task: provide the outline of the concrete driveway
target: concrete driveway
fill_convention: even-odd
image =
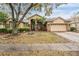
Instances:
[[[67,39],[71,40],[75,42],[79,42],[79,33],[71,32],[55,32],[56,34]]]

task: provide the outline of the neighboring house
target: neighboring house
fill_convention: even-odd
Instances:
[[[75,16],[71,18],[70,27],[73,27],[77,29],[78,32],[79,30],[79,15],[78,15],[76,16]]]
[[[27,24],[26,26],[27,23],[25,22],[21,22],[18,27],[19,29],[23,29],[27,28]]]
[[[69,31],[70,30],[70,26],[69,22],[71,21],[67,21],[60,17],[56,18],[54,18],[50,20],[47,21],[47,31],[54,31],[52,32],[57,31]]]
[[[12,20],[10,19],[6,21],[6,28],[8,29],[12,29]]]
[[[8,30],[12,29],[12,20],[10,19],[6,21],[6,26],[5,23],[4,25],[2,21],[0,24],[0,29],[5,28],[10,29]],[[27,22],[21,22],[18,27],[20,29],[25,29],[26,27]]]
[[[6,28],[5,27],[5,26],[1,21],[0,23],[0,29]]]

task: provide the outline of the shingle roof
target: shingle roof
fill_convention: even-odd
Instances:
[[[55,17],[57,18],[46,19],[46,21],[53,21],[57,19],[61,19],[67,22],[71,21],[70,20],[64,19],[61,17]]]

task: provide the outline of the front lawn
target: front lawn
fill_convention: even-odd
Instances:
[[[20,43],[28,43],[26,44],[31,43],[29,44],[36,43],[69,43],[70,41],[61,37],[60,37],[57,35],[53,33],[47,32],[34,32],[30,34],[28,32],[26,33],[20,33],[20,34],[16,36],[12,36],[7,34],[0,35],[0,43],[4,43],[2,44],[9,43],[7,44],[12,43],[17,43],[15,44]]]
[[[40,43],[47,43],[45,44],[52,43],[67,43],[72,42],[59,36],[53,33],[47,32],[35,32],[31,33],[25,32],[27,33],[19,33],[19,35],[15,36],[13,36],[9,34],[0,34],[0,44],[10,44],[11,43],[16,44],[20,43],[19,44],[25,43],[23,44],[27,44]],[[6,52],[0,52],[0,55],[5,56],[3,55],[8,56],[18,56],[16,55],[20,56],[24,56],[25,54],[25,56],[30,55],[28,56],[33,55],[37,56],[35,55],[44,56],[48,55],[46,56],[52,55],[56,55],[54,56],[61,55],[78,55],[79,52],[77,51],[57,51],[51,50],[53,51],[49,50],[31,50],[25,51],[27,50],[23,51],[13,51],[9,52],[5,51]]]

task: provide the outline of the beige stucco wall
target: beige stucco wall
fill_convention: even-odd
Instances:
[[[24,23],[20,23],[18,27],[19,28],[25,28]]]
[[[0,24],[0,29],[5,28],[5,26],[1,21]]]
[[[49,24],[46,25],[47,31],[51,31],[50,30],[51,25]]]
[[[5,28],[5,25],[1,24],[0,27],[0,29]]]
[[[61,19],[57,19],[52,21],[47,22],[47,31],[67,31],[69,28],[65,21]]]
[[[65,23],[64,20],[58,19],[57,19],[52,22],[54,23]]]
[[[77,25],[77,29],[79,32],[79,22]]]
[[[76,24],[72,23],[71,22],[70,27],[75,27],[75,25]]]

